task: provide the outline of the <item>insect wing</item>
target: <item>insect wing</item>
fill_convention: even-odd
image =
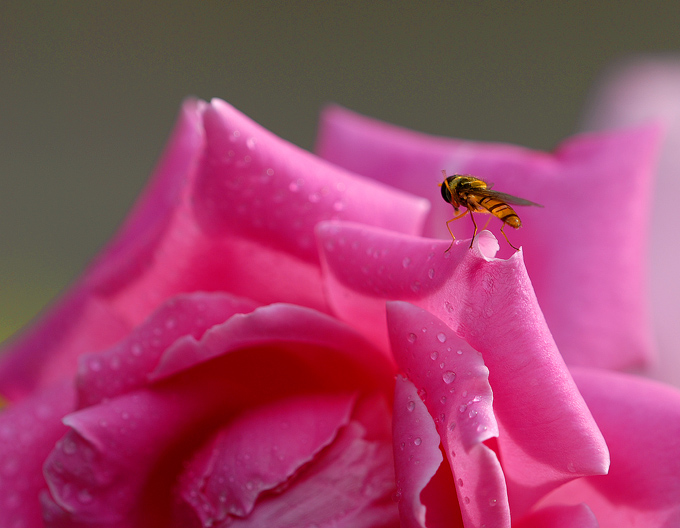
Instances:
[[[542,205],[531,201],[508,194],[500,192],[487,189],[475,189],[474,193],[479,196],[493,198],[504,202],[511,205],[532,206],[543,207]]]

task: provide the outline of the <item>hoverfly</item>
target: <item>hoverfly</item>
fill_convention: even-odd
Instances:
[[[515,196],[491,190],[491,185],[480,179],[470,175],[457,175],[447,176],[446,171],[442,170],[444,181],[440,185],[443,199],[452,205],[456,216],[446,222],[447,228],[452,237],[452,242],[447,251],[451,249],[455,237],[451,231],[449,223],[463,217],[469,212],[474,226],[474,233],[470,244],[471,248],[478,229],[472,212],[491,214],[502,220],[501,232],[510,246],[518,250],[509,240],[503,230],[506,223],[516,229],[522,225],[519,217],[510,205],[533,206],[543,207],[541,205]],[[463,212],[459,214],[459,208],[466,208]]]

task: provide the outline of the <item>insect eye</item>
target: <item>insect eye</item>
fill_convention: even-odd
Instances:
[[[450,203],[451,201],[451,193],[445,181],[441,186],[441,193],[442,197],[446,202]]]

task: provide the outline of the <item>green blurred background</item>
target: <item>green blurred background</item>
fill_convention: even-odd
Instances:
[[[382,2],[360,3],[287,2],[3,2],[0,6],[0,341],[18,329],[73,280],[120,224],[147,178],[169,134],[184,96],[221,97],[277,134],[305,148],[313,147],[318,111],[331,101],[377,118],[430,133],[474,139],[510,142],[547,150],[575,131],[590,88],[606,64],[636,52],[680,52],[680,2]]]

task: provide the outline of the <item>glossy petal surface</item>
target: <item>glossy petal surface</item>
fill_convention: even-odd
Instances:
[[[376,518],[387,525],[391,516],[396,522],[396,507],[390,498],[394,491],[394,481],[389,444],[370,440],[360,422],[349,420],[356,399],[352,396],[317,394],[286,399],[245,414],[220,431],[212,441],[200,451],[182,478],[180,488],[183,499],[192,506],[193,513],[203,524],[247,526],[283,526],[302,525],[313,520],[316,525],[373,526]]]
[[[442,322],[426,311],[404,302],[388,303],[387,317],[393,349],[400,368],[413,383],[433,420],[452,474],[464,526],[510,526],[510,513],[504,475],[495,453],[482,442],[498,435],[498,429],[492,408],[493,396],[488,381],[488,373],[480,354],[459,338]],[[405,405],[395,406],[395,421],[397,413],[406,415],[414,411],[415,400],[408,400]],[[395,453],[401,448],[395,442]]]
[[[650,126],[612,133],[576,136],[564,142],[552,153],[539,152],[513,146],[433,137],[402,129],[363,117],[338,107],[330,107],[323,115],[317,150],[326,159],[356,172],[429,198],[434,206],[425,233],[451,240],[444,223],[454,216],[451,206],[442,200],[437,185],[442,181],[441,170],[446,168],[448,174],[471,174],[494,184],[494,189],[542,204],[544,208],[531,207],[517,208],[523,222],[522,229],[507,234],[515,246],[525,246],[526,263],[538,298],[561,352],[569,364],[615,368],[638,366],[648,361],[652,355],[651,336],[645,285],[646,240],[651,182],[660,135],[658,126]],[[456,237],[469,237],[472,232],[470,221],[464,218],[450,225]],[[502,243],[500,256],[510,255],[513,249]],[[491,229],[498,229],[499,221],[491,219]]]
[[[156,382],[118,394],[67,416],[64,421],[71,429],[58,443],[46,462],[45,473],[54,502],[48,506],[55,523],[86,522],[122,523],[158,522],[167,514],[168,482],[172,482],[182,453],[190,452],[197,439],[208,436],[212,428],[246,409],[298,394],[309,392],[337,393],[387,391],[393,375],[392,365],[377,351],[345,325],[313,310],[291,305],[274,305],[257,309],[252,314],[238,315],[206,332],[193,346],[171,346],[169,366],[182,365],[181,370],[163,367],[155,373]],[[272,331],[278,325],[278,334]]]
[[[11,399],[18,399],[36,387],[75,374],[79,355],[108,348],[145,320],[162,302],[181,293],[197,291],[225,291],[263,303],[289,302],[326,311],[313,229],[318,222],[335,218],[353,220],[415,234],[420,232],[428,207],[427,201],[381,184],[353,175],[271,134],[223,101],[214,100],[210,103],[192,100],[185,103],[178,125],[155,174],[128,221],[111,244],[71,290],[36,326],[8,347],[0,363],[0,393]]]
[[[543,504],[572,504],[584,502],[593,510],[602,528],[639,527],[654,528],[677,526],[680,522],[680,458],[680,391],[639,377],[586,369],[573,369],[574,377],[606,440],[611,454],[611,467],[608,475],[578,479],[553,492]]]
[[[412,382],[400,376],[396,381],[395,389],[393,435],[397,491],[396,496],[398,501],[401,526],[405,528],[424,528],[428,527],[427,518],[434,514],[437,518],[446,518],[457,526],[462,526],[455,488],[451,474],[440,483],[433,480],[444,460],[440,448],[440,438],[435,426],[434,421],[418,394],[418,390]],[[436,500],[428,501],[424,494],[426,487],[432,482],[436,484]]]
[[[448,242],[407,236],[348,223],[325,223],[318,228],[330,303],[340,318],[363,330],[371,340],[386,348],[381,330],[385,326],[385,300],[406,300],[429,311],[483,355],[494,396],[494,408],[501,430],[499,444],[512,510],[520,515],[538,498],[551,489],[578,476],[607,473],[609,461],[606,445],[570,375],[546,325],[531,286],[520,251],[507,260],[494,259],[493,235],[483,233],[471,251],[464,240],[445,253]],[[344,240],[343,251],[336,250]]]
[[[79,391],[79,407],[86,407],[123,393],[139,388],[147,384],[150,376],[158,366],[166,350],[178,341],[196,344],[208,329],[227,320],[236,313],[250,312],[257,306],[254,302],[221,293],[194,293],[181,295],[167,301],[143,323],[132,331],[127,337],[112,347],[102,352],[83,354],[79,359],[79,372],[77,382]]]

